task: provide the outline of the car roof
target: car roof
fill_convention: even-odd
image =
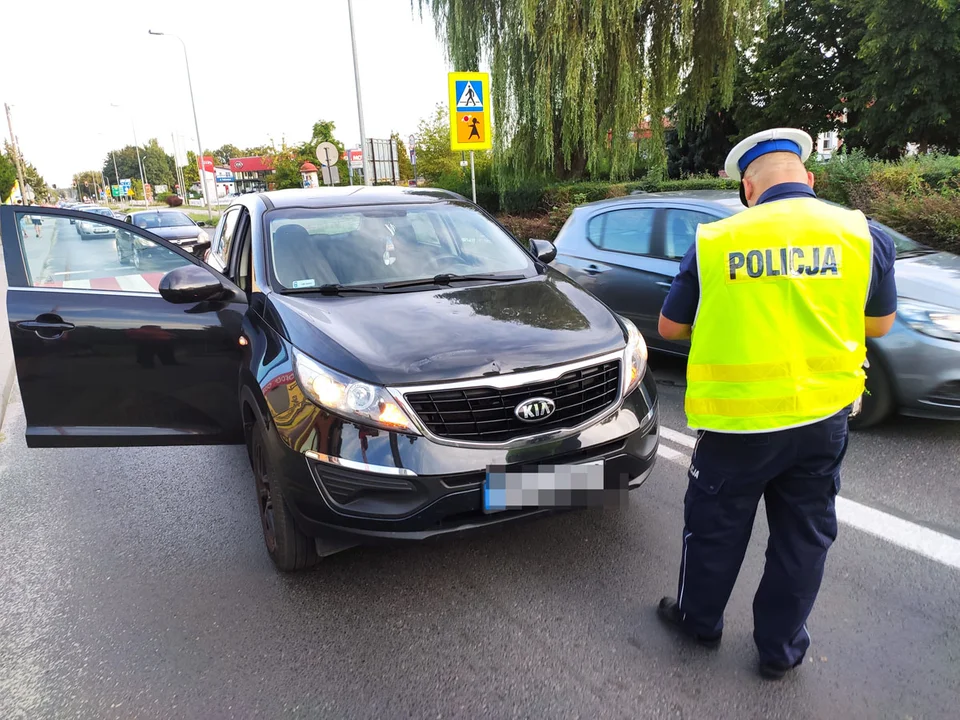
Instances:
[[[138,215],[172,213],[184,214],[183,211],[175,208],[157,208],[155,209],[141,210],[127,213],[132,216]]]
[[[389,186],[349,186],[343,187],[292,189],[269,191],[255,194],[269,209],[278,208],[328,208],[361,205],[420,204],[454,200],[465,200],[462,196],[446,190],[435,188],[408,188]]]
[[[692,208],[712,207],[724,211],[728,214],[745,210],[739,199],[739,195],[736,191],[716,190],[690,190],[688,191],[672,191],[652,193],[639,192],[626,196],[598,201],[579,206],[578,209],[582,208],[601,209],[613,208],[624,203],[634,203],[641,202],[647,205],[657,205],[688,206]]]

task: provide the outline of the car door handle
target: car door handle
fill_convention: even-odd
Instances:
[[[590,264],[585,268],[585,272],[590,275],[594,275],[599,274],[606,271],[606,269],[602,268],[595,264]]]
[[[666,289],[670,289],[672,286],[672,282],[661,281],[657,281],[655,284]]]
[[[36,333],[39,337],[47,339],[56,339],[62,336],[64,332],[74,329],[75,325],[65,322],[57,316],[41,316],[33,321],[25,321],[17,324],[17,328],[28,332],[32,331]]]

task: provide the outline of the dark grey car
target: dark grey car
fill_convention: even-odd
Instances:
[[[131,213],[125,216],[124,221],[173,243],[201,259],[211,243],[203,222],[198,223],[180,210],[150,210]],[[132,263],[139,269],[155,245],[136,241],[137,235],[121,232],[117,239],[117,256],[121,264]]]
[[[556,239],[558,255],[552,265],[582,285],[618,313],[634,321],[652,350],[687,356],[690,343],[664,340],[656,330],[660,310],[684,254],[695,241],[697,225],[726,217],[744,209],[734,191],[692,191],[680,193],[640,194],[576,207]],[[897,319],[890,333],[882,338],[868,340],[868,379],[863,411],[850,425],[863,428],[878,423],[894,411],[921,417],[960,419],[960,256],[928,248],[881,224],[870,221],[890,234],[897,247],[896,273],[899,299]]]

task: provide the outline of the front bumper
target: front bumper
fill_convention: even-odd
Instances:
[[[890,373],[900,412],[906,415],[929,418],[960,420],[960,343],[931,337],[918,332],[907,326],[898,318],[889,334],[870,342],[871,348]]]
[[[285,407],[270,435],[280,464],[286,498],[301,530],[311,536],[351,544],[392,540],[421,540],[436,536],[461,533],[554,512],[565,508],[537,507],[486,514],[482,508],[482,489],[488,466],[524,467],[574,464],[604,459],[604,485],[606,489],[635,490],[651,475],[659,443],[658,409],[655,380],[649,370],[640,388],[627,397],[614,413],[574,434],[559,439],[528,443],[515,448],[459,447],[436,443],[426,438],[360,428],[326,414],[310,402]]]

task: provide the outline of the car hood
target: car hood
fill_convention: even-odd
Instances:
[[[960,255],[944,252],[938,252],[932,254],[909,258],[901,258],[895,262],[895,279],[899,296],[952,308],[960,309]]]
[[[178,226],[170,227],[150,228],[146,231],[166,240],[181,239],[190,239],[198,237],[203,228],[196,226]]]
[[[297,348],[314,358],[354,378],[385,385],[468,379],[564,363],[623,348],[626,337],[612,312],[576,284],[552,270],[548,274],[522,281],[376,295],[346,295],[339,297],[270,294],[268,305],[269,322]]]

